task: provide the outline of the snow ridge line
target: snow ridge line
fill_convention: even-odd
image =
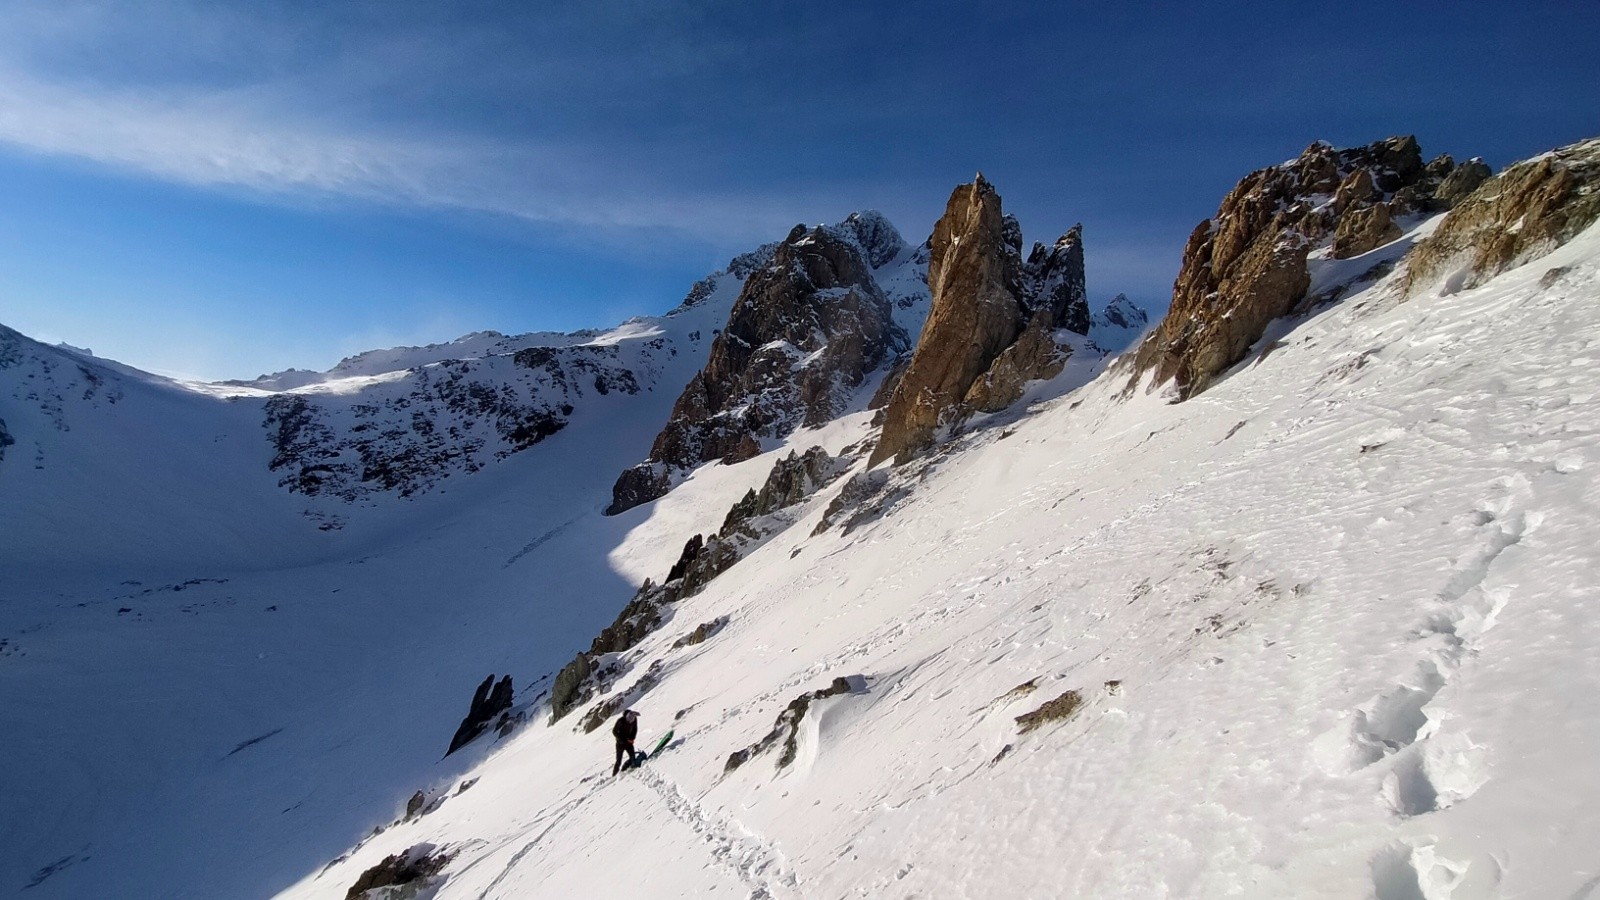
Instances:
[[[776,847],[734,820],[711,812],[687,796],[673,783],[646,766],[637,770],[635,774],[660,797],[668,810],[710,845],[712,858],[751,888],[749,900],[772,900],[791,895],[798,882]]]

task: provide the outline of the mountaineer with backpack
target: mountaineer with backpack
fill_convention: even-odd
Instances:
[[[612,729],[612,733],[615,739],[616,752],[613,773],[614,777],[622,769],[625,758],[632,766],[636,753],[633,746],[638,730],[638,713],[632,710],[626,710],[617,720]]]

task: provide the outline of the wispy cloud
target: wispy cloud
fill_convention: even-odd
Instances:
[[[642,151],[560,131],[545,135],[469,132],[388,102],[382,71],[395,80],[399,53],[414,61],[413,81],[462,68],[459,50],[443,51],[415,35],[382,34],[304,69],[294,47],[309,40],[274,23],[244,20],[180,3],[164,4],[157,22],[120,27],[104,2],[42,6],[23,3],[0,15],[0,83],[0,145],[31,154],[84,161],[127,173],[192,186],[241,190],[284,201],[334,200],[485,213],[589,232],[671,231],[713,245],[783,228],[807,199],[790,193],[720,192],[695,185],[662,160],[639,159]],[[114,43],[123,65],[110,71],[93,63],[95,49]],[[474,44],[487,39],[472,29],[457,37]],[[164,46],[182,58],[163,62],[157,58]],[[162,25],[176,32],[147,45]],[[253,34],[257,46],[246,47],[241,31]]]

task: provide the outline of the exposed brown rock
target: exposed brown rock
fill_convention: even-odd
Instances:
[[[882,437],[871,455],[872,464],[893,457],[902,458],[931,444],[940,426],[947,423],[952,410],[993,361],[1018,336],[1022,311],[1017,295],[1020,259],[1006,238],[1000,196],[980,173],[973,183],[956,188],[933,232],[928,281],[934,302],[912,360],[886,408]]]
[[[879,411],[874,418],[874,424],[881,424],[882,411],[887,405],[911,361],[911,353],[904,353],[897,357],[889,368],[868,404],[868,409]]]
[[[1080,693],[1075,690],[1069,690],[1032,711],[1016,718],[1019,728],[1019,734],[1026,734],[1050,722],[1064,721],[1076,713],[1083,703]]]
[[[1544,255],[1574,237],[1600,217],[1600,139],[1588,139],[1513,165],[1460,200],[1434,233],[1409,253],[1405,287],[1406,295],[1413,295],[1448,275],[1443,291],[1448,293],[1476,286],[1508,269]]]
[[[1447,164],[1441,159],[1425,167],[1414,137],[1395,137],[1363,147],[1339,150],[1319,141],[1288,163],[1256,171],[1244,179],[1224,198],[1216,216],[1200,224],[1188,240],[1168,315],[1140,346],[1132,362],[1135,381],[1154,373],[1154,384],[1175,383],[1179,401],[1204,390],[1216,377],[1244,357],[1271,320],[1289,312],[1304,296],[1310,282],[1306,261],[1310,250],[1344,230],[1341,252],[1363,252],[1399,235],[1392,222],[1394,205],[1375,212],[1385,203],[1425,204]]]
[[[438,875],[451,860],[454,854],[425,843],[413,846],[403,853],[390,855],[361,874],[345,895],[345,900],[368,900],[381,894],[380,888],[414,884],[426,881]]]
[[[1349,210],[1341,218],[1335,233],[1332,254],[1335,259],[1346,259],[1363,254],[1398,239],[1403,231],[1394,222],[1387,204],[1379,203],[1371,206]]]
[[[725,764],[725,773],[734,771],[755,756],[782,742],[782,750],[775,765],[780,770],[793,762],[798,752],[797,736],[799,723],[807,713],[811,704],[817,700],[852,692],[853,688],[851,678],[835,677],[829,687],[805,693],[798,696],[780,713],[772,729],[755,743],[731,754]]]
[[[1381,198],[1381,194],[1378,190],[1368,169],[1360,168],[1351,173],[1341,184],[1335,195],[1335,209],[1340,212]]]
[[[1040,310],[1015,342],[997,357],[986,372],[971,386],[963,400],[963,407],[978,412],[995,412],[1003,409],[1020,399],[1029,381],[1053,378],[1062,371],[1071,352],[1069,348],[1058,345],[1053,337],[1052,318],[1048,310]]]
[[[710,621],[702,623],[690,632],[678,638],[673,645],[673,649],[679,649],[700,644],[719,633],[728,624],[729,616],[720,616]]]
[[[1475,157],[1452,170],[1444,177],[1435,193],[1435,200],[1445,208],[1451,208],[1463,200],[1492,176],[1492,170],[1482,159]]]

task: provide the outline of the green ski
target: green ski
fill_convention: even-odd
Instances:
[[[653,757],[659,753],[673,738],[674,732],[670,729],[659,741],[655,747],[650,752],[647,756]]]

